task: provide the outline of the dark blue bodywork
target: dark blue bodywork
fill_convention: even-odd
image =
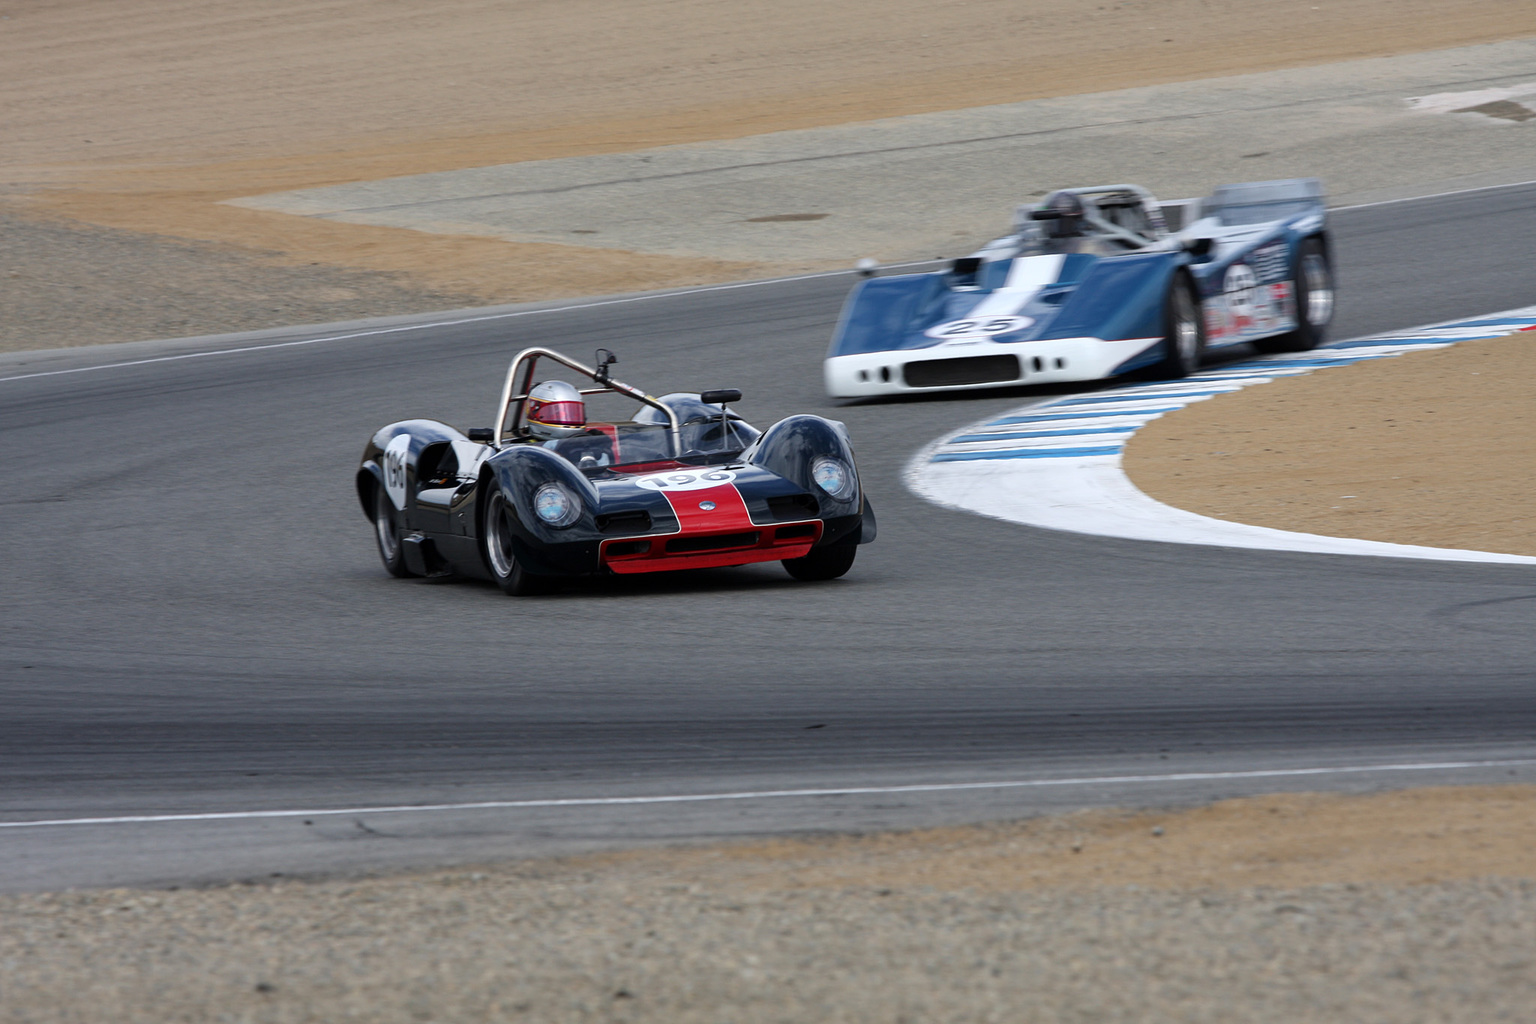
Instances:
[[[1209,199],[1180,201],[1200,212],[1183,231],[1168,233],[1155,205],[1143,231],[1060,239],[1029,229],[996,242],[940,272],[867,278],[854,287],[846,302],[828,352],[828,359],[858,354],[918,352],[974,336],[1029,356],[1031,344],[1063,339],[1146,340],[1147,345],[1112,367],[1115,375],[1162,361],[1169,298],[1178,277],[1188,279],[1202,312],[1205,347],[1216,348],[1289,332],[1296,328],[1295,288],[1300,248],[1308,238],[1327,248],[1321,187],[1309,178],[1296,181],[1226,186]],[[1019,260],[1040,262],[1044,257],[1060,260],[1059,269],[1041,284],[1037,268],[1029,288],[1009,288],[1009,281]]]

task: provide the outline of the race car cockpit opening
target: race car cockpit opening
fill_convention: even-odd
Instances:
[[[722,406],[708,403],[699,395],[688,393],[673,393],[661,397],[659,401],[672,410],[680,422],[682,457],[732,454],[742,451],[758,437],[760,432],[748,424],[737,414],[726,409],[722,416]],[[664,416],[657,410],[648,407],[640,410],[635,417],[635,422],[649,424],[661,429],[666,425]],[[716,397],[716,393],[711,392],[709,397]]]
[[[1097,190],[1064,190],[1051,194],[1036,208],[1021,211],[1016,226],[1020,251],[1035,254],[1064,253],[1085,253],[1095,255],[1113,255],[1158,244],[1164,236],[1159,220],[1149,212],[1147,195],[1127,187],[1111,187]]]
[[[584,434],[545,441],[542,445],[586,471],[600,471],[615,467],[675,460],[707,463],[726,461],[745,450],[761,433],[728,409],[722,418],[721,406],[704,402],[698,394],[674,393],[657,400],[672,411],[679,421],[680,451],[672,451],[670,425],[665,413],[648,406],[640,408],[628,422],[589,423]]]

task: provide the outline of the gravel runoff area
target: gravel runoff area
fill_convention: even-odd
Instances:
[[[1123,463],[1137,488],[1162,502],[1218,519],[1312,534],[1536,556],[1536,517],[1530,477],[1536,462],[1536,411],[1536,331],[1520,331],[1507,336],[1341,367],[1216,397],[1147,424],[1127,445]]]
[[[179,336],[771,276],[804,267],[595,248],[574,230],[569,244],[520,243],[260,212],[223,201],[275,192],[536,160],[617,153],[916,114],[1494,43],[1536,35],[1536,7],[1499,0],[1266,0],[1258,18],[1250,0],[1140,0],[1086,5],[1073,0],[967,0],[961,13],[927,0],[781,0],[773,5],[697,0],[638,5],[631,0],[576,0],[571,6],[480,0],[433,6],[416,0],[201,0],[197,3],[156,0],[0,0],[0,287],[0,351]],[[1521,104],[1509,102],[1483,133],[1507,142],[1526,135]],[[1238,158],[1245,171],[1279,176],[1301,169],[1258,151]]]
[[[0,351],[20,351],[144,339],[186,337],[470,307],[484,302],[478,296],[423,288],[404,275],[320,265],[291,267],[258,253],[207,243],[19,215],[0,206],[0,233],[4,254],[0,269]]]
[[[1530,1022],[1536,1002],[1536,826],[1527,789],[1492,787],[1349,796],[1262,796],[1170,814],[1087,812],[1020,823],[904,834],[803,839],[592,855],[398,876],[309,882],[273,878],[199,891],[104,891],[0,897],[0,1021],[470,1021],[795,1022],[1223,1022]]]

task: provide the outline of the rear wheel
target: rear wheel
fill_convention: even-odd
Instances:
[[[516,557],[513,545],[513,519],[515,512],[500,489],[488,481],[487,486],[492,487],[482,522],[481,543],[486,563],[494,580],[505,593],[515,596],[525,596],[547,592],[550,587],[550,579],[528,572]]]
[[[399,513],[395,510],[391,501],[381,488],[375,487],[373,494],[373,513],[376,540],[383,565],[391,575],[400,578],[415,576],[407,567],[404,561]]]
[[[850,540],[819,547],[813,547],[807,555],[797,559],[784,560],[782,564],[788,573],[797,580],[808,581],[828,580],[841,577],[851,569],[857,553],[858,545],[856,536]]]
[[[1255,341],[1254,347],[1263,352],[1294,352],[1314,349],[1323,342],[1334,311],[1335,289],[1325,246],[1320,238],[1310,238],[1303,243],[1299,251],[1294,278],[1298,327],[1287,334]]]
[[[1202,314],[1191,284],[1187,277],[1181,274],[1175,276],[1170,288],[1164,311],[1164,357],[1158,368],[1162,376],[1173,378],[1182,378],[1199,369],[1205,346],[1205,334]]]

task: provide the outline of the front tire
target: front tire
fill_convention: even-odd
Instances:
[[[526,596],[549,592],[550,584],[549,578],[529,573],[516,557],[513,545],[513,519],[516,513],[498,486],[488,480],[487,485],[492,488],[481,524],[481,546],[486,565],[493,579],[506,594],[514,596]]]
[[[1326,249],[1320,238],[1308,238],[1299,249],[1294,280],[1298,327],[1287,334],[1255,341],[1254,348],[1266,353],[1310,351],[1323,343],[1333,314],[1335,299],[1335,288]]]
[[[785,560],[781,563],[791,577],[802,581],[818,581],[836,579],[846,574],[853,565],[858,550],[857,535],[850,541],[844,541],[811,549],[808,554],[800,558]]]
[[[375,487],[373,495],[373,516],[375,527],[375,537],[382,563],[390,575],[399,578],[407,578],[415,576],[406,565],[403,555],[403,545],[401,536],[400,517],[388,497],[381,488]]]
[[[1202,312],[1189,279],[1182,274],[1177,274],[1171,284],[1164,311],[1164,357],[1158,368],[1162,376],[1170,378],[1183,378],[1199,369],[1205,348],[1205,332]]]

